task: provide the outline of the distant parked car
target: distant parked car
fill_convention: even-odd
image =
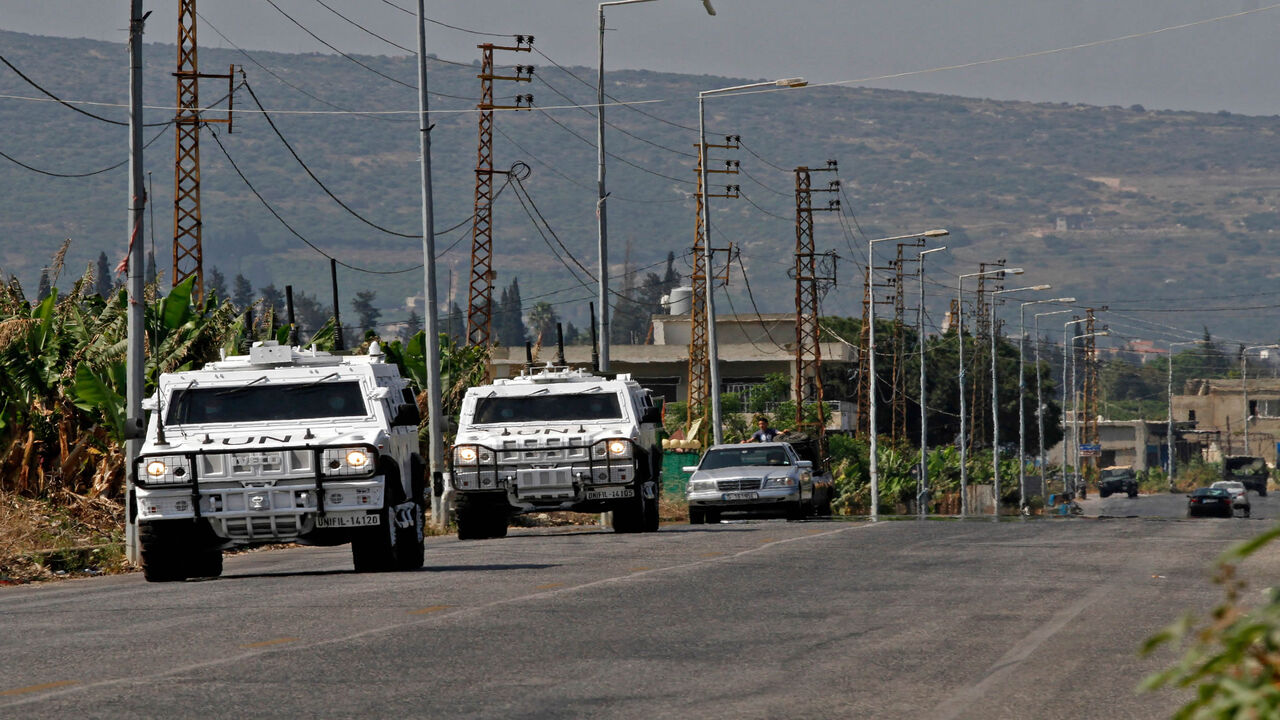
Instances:
[[[1244,517],[1249,517],[1251,510],[1251,503],[1248,496],[1248,490],[1242,481],[1218,481],[1213,483],[1210,487],[1224,489],[1231,495],[1233,511],[1237,510],[1241,512]]]
[[[1138,481],[1131,466],[1111,466],[1100,470],[1099,489],[1100,495],[1105,498],[1112,494],[1121,492],[1126,493],[1131,499],[1138,496]]]
[[[812,461],[800,459],[794,447],[784,442],[718,445],[708,449],[697,466],[684,467],[684,471],[692,473],[686,491],[691,525],[718,521],[723,512],[742,512],[756,514],[785,514],[788,519],[798,519],[817,514],[829,514],[833,488],[832,480],[828,474],[814,475]]]
[[[1187,517],[1193,517],[1206,516],[1233,517],[1233,499],[1229,491],[1222,488],[1210,488],[1197,488],[1188,496]]]

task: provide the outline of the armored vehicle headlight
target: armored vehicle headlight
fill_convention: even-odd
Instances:
[[[611,455],[616,456],[623,456],[629,454],[630,444],[622,440],[611,440],[608,444],[608,450]]]
[[[190,462],[187,457],[178,455],[141,458],[138,462],[138,483],[148,486],[187,484],[191,482],[191,469]]]
[[[455,464],[466,465],[475,464],[477,459],[477,448],[470,446],[455,447]]]
[[[326,476],[356,477],[372,475],[374,468],[374,458],[369,449],[360,447],[335,447],[324,449],[321,459],[321,471]]]

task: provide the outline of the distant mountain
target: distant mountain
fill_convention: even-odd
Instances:
[[[793,304],[794,167],[838,160],[844,213],[817,213],[817,245],[840,253],[839,284],[825,299],[825,313],[860,314],[864,238],[949,227],[948,252],[930,264],[930,309],[939,313],[954,292],[954,274],[1000,258],[1027,269],[1026,284],[1051,282],[1059,293],[1111,311],[1105,318],[1118,336],[1158,336],[1157,326],[1212,330],[1215,335],[1267,342],[1277,339],[1274,236],[1280,225],[1280,145],[1275,118],[1058,104],[1019,103],[857,88],[823,87],[706,100],[711,143],[740,134],[743,150],[713,149],[711,169],[731,158],[742,162],[739,175],[715,174],[711,188],[737,184],[743,198],[711,200],[714,243],[739,247],[749,286],[734,261],[724,312],[786,312]],[[327,299],[329,262],[297,236],[367,273],[343,269],[341,291],[375,290],[386,321],[407,318],[403,298],[421,292],[420,198],[414,62],[405,57],[298,55],[202,49],[201,70],[214,74],[242,64],[250,89],[235,90],[235,128],[212,124],[201,141],[205,264],[232,278],[241,272],[257,286],[287,284]],[[128,57],[121,45],[0,32],[0,54],[44,90],[104,119],[95,119],[53,102],[8,67],[0,67],[0,157],[0,266],[34,292],[37,276],[64,238],[73,238],[67,272],[77,274],[104,250],[114,259],[125,254],[127,165],[87,177],[53,177],[101,170],[128,160],[125,127],[127,95]],[[541,110],[500,112],[495,122],[495,167],[528,164],[524,195],[498,177],[493,228],[495,289],[519,277],[524,303],[551,302],[562,317],[582,326],[594,291],[577,284],[596,270],[596,125],[592,111],[564,106],[594,103],[594,70],[539,66],[531,83],[498,82],[497,98],[530,93]],[[611,266],[637,286],[674,251],[681,272],[693,237],[697,92],[750,80],[629,71],[607,75],[609,95],[639,104],[606,109]],[[478,64],[431,63],[433,180],[442,294],[451,286],[457,303],[465,306],[477,147]],[[147,167],[153,181],[154,245],[162,269],[170,264],[174,134],[159,124],[148,129]],[[161,124],[173,117],[175,47],[159,44],[146,46],[146,121]],[[211,104],[227,94],[227,82],[207,80],[201,86],[201,100]],[[538,55],[499,53],[498,66],[537,63]],[[306,171],[351,209],[344,211]],[[826,187],[827,173],[814,174],[814,187]],[[254,190],[289,226],[272,216]]]

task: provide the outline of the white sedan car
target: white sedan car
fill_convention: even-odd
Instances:
[[[833,484],[829,475],[814,475],[812,462],[801,459],[790,444],[782,442],[768,443],[750,443],[713,446],[706,452],[697,466],[684,467],[684,471],[692,473],[686,491],[691,525],[718,521],[723,512],[741,512],[757,514],[783,514],[790,519],[798,519],[817,514],[830,514]]]
[[[1249,517],[1251,512],[1251,504],[1248,495],[1248,490],[1242,482],[1238,481],[1224,481],[1215,481],[1210,487],[1225,490],[1231,495],[1233,513],[1239,510],[1244,517]]]

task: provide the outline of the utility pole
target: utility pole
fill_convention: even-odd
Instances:
[[[904,248],[909,247],[920,248],[926,243],[922,237],[911,241],[897,243],[897,254],[893,263],[894,273],[893,283],[894,289],[893,303],[895,312],[891,402],[891,435],[896,441],[906,437],[907,427],[907,400],[906,385],[905,324],[906,311],[905,292],[905,263],[918,261],[918,257],[905,257]]]
[[[230,134],[233,128],[234,64],[225,75],[203,74],[199,72],[198,61],[196,0],[180,0],[177,34],[177,68],[174,74],[177,82],[177,112],[175,118],[175,153],[172,279],[174,287],[191,277],[195,277],[193,297],[198,301],[203,298],[202,221],[200,198],[201,175],[200,170],[199,137],[201,126],[207,123],[225,123]],[[200,115],[199,78],[228,79],[228,112],[226,118],[205,118]]]
[[[470,280],[468,301],[467,334],[469,344],[484,347],[491,343],[492,299],[492,285],[494,278],[492,267],[492,227],[493,177],[507,172],[495,170],[493,164],[493,134],[494,110],[530,110],[532,103],[532,95],[517,95],[515,105],[499,105],[494,102],[493,81],[531,82],[533,66],[516,66],[513,76],[495,74],[494,51],[531,52],[533,36],[517,35],[515,46],[502,46],[486,43],[478,46],[482,53],[481,73],[477,76],[481,81],[481,100],[478,106],[478,152],[477,156]]]
[[[692,292],[686,422],[690,424],[695,420],[706,415],[712,377],[708,347],[710,339],[706,298],[708,283],[713,281],[714,269],[707,265],[715,251],[707,234],[705,224],[708,198],[739,198],[738,185],[726,185],[724,193],[716,194],[703,187],[703,176],[712,174],[735,175],[739,172],[738,160],[725,160],[723,169],[712,169],[708,167],[704,174],[702,163],[709,153],[710,148],[736,150],[740,148],[740,135],[726,136],[723,144],[708,143],[699,145],[698,162],[695,171],[697,178],[695,197],[696,218],[691,281]]]
[[[129,30],[129,51],[130,65],[129,88],[130,111],[129,118],[129,169],[127,285],[128,291],[127,326],[126,428],[126,460],[124,470],[126,490],[125,527],[125,548],[127,561],[137,564],[139,560],[133,484],[133,473],[140,452],[145,424],[142,408],[143,395],[145,391],[145,370],[144,225],[144,213],[148,201],[143,180],[144,162],[142,83],[142,38],[148,13],[143,14],[143,0],[131,0]]]
[[[796,312],[795,332],[796,336],[796,372],[794,392],[796,408],[795,422],[798,429],[805,427],[804,406],[806,401],[816,403],[819,417],[816,430],[820,448],[825,448],[825,428],[826,420],[821,373],[821,352],[819,340],[820,297],[823,290],[819,284],[835,282],[834,267],[830,276],[820,277],[814,242],[812,192],[838,193],[840,188],[840,180],[832,180],[825,189],[812,189],[810,175],[814,172],[837,172],[837,163],[833,160],[827,162],[827,167],[813,169],[803,166],[795,168],[796,222],[796,244],[794,269]],[[820,211],[836,211],[840,207],[838,198],[829,201],[827,208],[816,208]]]
[[[1097,446],[1100,442],[1097,407],[1098,375],[1094,308],[1086,308],[1086,330],[1084,362],[1084,386],[1083,391],[1084,409],[1084,442]],[[1098,461],[1098,455],[1090,455],[1084,476],[1085,488],[1090,480],[1096,480]]]

